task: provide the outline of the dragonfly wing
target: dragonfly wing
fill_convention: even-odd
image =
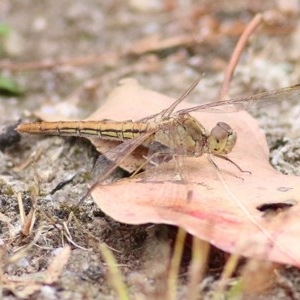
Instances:
[[[92,173],[95,178],[92,182],[91,189],[93,189],[97,184],[101,184],[122,162],[127,156],[131,153],[156,131],[154,130],[145,133],[136,138],[128,140],[110,150],[106,152],[98,158],[93,169]]]
[[[274,104],[284,100],[289,101],[295,99],[300,96],[300,84],[289,87],[266,92],[243,98],[219,101],[209,103],[196,106],[190,108],[177,111],[177,114],[184,114],[199,111],[215,113],[226,113],[235,112],[243,110],[249,110]]]
[[[172,105],[162,112],[162,116],[164,116],[169,117],[173,112],[178,105],[193,91],[198,84],[201,79],[202,78],[199,78],[175,101]]]
[[[193,83],[184,93],[167,108],[159,113],[143,118],[138,121],[143,122],[149,122],[154,120],[158,118],[162,118],[160,119],[162,120],[171,116],[171,115],[179,104],[184,100],[185,100],[188,95],[193,91],[198,84],[201,79],[201,77],[194,82]]]
[[[187,164],[187,156],[189,156],[188,150],[181,139],[182,137],[179,133],[178,129],[175,124],[170,123],[169,126],[163,128],[159,128],[155,134],[152,142],[149,147],[149,151],[145,171],[143,174],[138,175],[145,184],[149,183],[150,188],[154,183],[157,188],[156,192],[157,198],[163,198],[164,200],[157,208],[157,213],[161,216],[162,220],[167,220],[174,210],[180,209],[180,201],[185,198],[187,206],[193,194],[193,179],[190,175],[190,164]],[[179,219],[180,214],[178,214]]]
[[[165,128],[158,129],[154,136],[153,141],[149,147],[148,159],[148,163],[146,167],[145,176],[145,181],[174,181],[182,183],[187,183],[188,181],[187,175],[188,173],[184,168],[184,159],[189,155],[187,149],[185,142],[182,140],[183,136],[179,134],[178,127],[181,124],[173,124],[171,121],[169,125],[163,127]],[[168,194],[166,190],[166,195]]]

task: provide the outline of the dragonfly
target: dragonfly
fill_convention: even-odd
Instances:
[[[297,98],[300,94],[300,84],[288,87],[261,93],[247,97],[218,101],[194,106],[186,109],[176,110],[177,106],[182,102],[197,85],[200,80],[197,80],[172,104],[164,110],[156,114],[138,120],[116,121],[106,119],[98,121],[77,121],[37,122],[21,124],[17,126],[16,130],[21,133],[85,137],[98,137],[99,139],[116,140],[123,142],[100,156],[95,165],[95,169],[102,168],[101,173],[91,186],[90,191],[97,185],[102,183],[122,162],[129,155],[138,147],[142,145],[152,150],[154,156],[165,155],[169,157],[180,156],[199,157],[206,153],[208,157],[215,156],[219,157],[231,162],[241,171],[244,171],[226,155],[233,150],[237,140],[237,133],[226,123],[219,121],[209,133],[202,124],[189,113],[198,112],[227,113],[234,112],[267,106],[284,100],[288,101]],[[152,154],[148,161],[152,162]],[[211,163],[217,168],[213,161],[210,159]]]

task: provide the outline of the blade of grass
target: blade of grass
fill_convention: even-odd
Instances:
[[[192,253],[192,257],[189,268],[189,278],[187,290],[187,295],[186,295],[188,300],[192,300],[199,299],[200,295],[199,285],[202,279],[206,269],[209,255],[210,248],[210,244],[200,239],[193,235]]]
[[[128,289],[123,280],[122,275],[119,269],[118,270],[117,262],[114,256],[109,248],[104,243],[100,243],[99,246],[102,255],[106,263],[107,263],[110,274],[110,279],[112,286],[115,290],[116,294],[117,292],[118,299],[123,300],[129,300]]]
[[[177,286],[177,282],[180,264],[184,247],[184,244],[186,236],[186,232],[184,229],[180,228],[178,230],[174,248],[174,252],[172,257],[171,260],[170,268],[168,278],[168,282],[167,299],[170,300],[175,300],[176,298]]]
[[[224,299],[224,293],[229,279],[236,270],[240,257],[241,256],[237,255],[231,254],[225,265],[219,281],[218,287],[214,294],[214,300]]]

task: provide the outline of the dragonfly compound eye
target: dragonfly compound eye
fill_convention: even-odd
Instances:
[[[223,155],[229,153],[233,148],[235,144],[237,139],[237,135],[236,134],[231,128],[229,125],[223,122],[219,122],[212,130],[208,138],[208,147],[211,153],[216,154]]]

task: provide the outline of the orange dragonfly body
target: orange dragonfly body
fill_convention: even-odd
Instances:
[[[18,125],[16,129],[20,133],[45,134],[67,136],[92,137],[99,137],[100,139],[117,140],[124,142],[103,155],[113,163],[107,167],[104,173],[105,177],[113,171],[122,161],[126,157],[139,146],[142,145],[149,147],[154,143],[159,144],[170,150],[171,153],[182,155],[198,157],[205,153],[212,154],[230,161],[225,155],[232,151],[237,139],[237,135],[227,123],[220,122],[208,133],[205,129],[190,113],[197,111],[226,113],[266,106],[281,101],[294,99],[300,95],[300,85],[285,88],[261,93],[253,96],[236,99],[226,100],[208,103],[185,109],[175,111],[178,104],[194,89],[198,82],[197,81],[179,98],[169,107],[161,112],[137,121],[131,121],[118,122],[110,120],[94,121],[69,121],[47,122],[36,122]],[[97,165],[101,164],[102,156],[98,160]]]

